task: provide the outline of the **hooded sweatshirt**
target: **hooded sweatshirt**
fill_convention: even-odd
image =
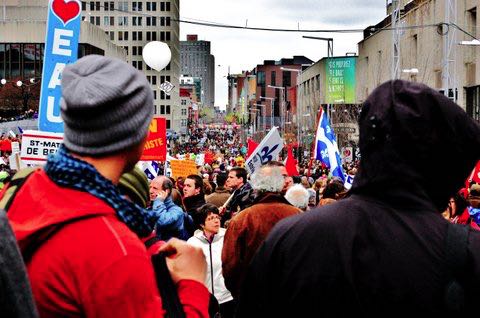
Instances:
[[[444,298],[446,287],[451,280],[449,275],[450,269],[446,263],[446,237],[448,222],[441,215],[451,197],[460,188],[480,157],[480,127],[458,106],[436,91],[421,84],[402,81],[389,81],[375,89],[364,104],[359,120],[362,159],[349,196],[335,203],[280,222],[272,231],[252,262],[241,295],[237,317],[300,317],[315,313],[321,313],[326,316],[374,316],[443,315],[447,313]],[[462,269],[467,311],[477,310],[475,298],[480,294],[480,233],[470,229],[468,244],[468,265]]]

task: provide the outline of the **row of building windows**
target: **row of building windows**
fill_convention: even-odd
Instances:
[[[126,12],[129,11],[128,1],[102,1],[86,1],[82,1],[82,10],[85,11],[89,8],[89,11],[106,11],[113,11],[117,10]],[[131,10],[139,12],[143,11],[144,5],[145,4],[146,11],[157,11],[158,6],[160,9],[160,11],[167,12],[171,11],[171,3],[164,1],[160,1],[157,7],[157,1],[145,1],[147,2],[139,1],[133,1],[131,6]],[[118,5],[115,7],[115,3]]]
[[[103,26],[115,26],[115,16],[103,16]],[[117,22],[118,26],[129,26],[129,17],[125,16],[117,16]],[[159,17],[160,22],[160,26],[164,27],[167,26],[171,26],[171,17]],[[101,26],[101,16],[89,16],[89,22],[94,25]],[[157,26],[157,17],[146,17],[146,22],[145,26]],[[143,17],[132,17],[132,26],[143,26]]]
[[[158,38],[157,34],[159,34],[160,35],[159,40],[164,42],[167,41],[171,41],[171,32],[169,31],[159,31],[161,32],[153,31],[146,31],[145,33],[145,37],[146,41],[156,41]],[[118,31],[118,35],[117,40],[120,41],[129,41],[129,31]],[[143,41],[144,37],[143,36],[143,32],[139,31],[132,31],[132,36],[131,40],[134,41]],[[110,40],[115,41],[114,36],[111,31],[110,36]]]

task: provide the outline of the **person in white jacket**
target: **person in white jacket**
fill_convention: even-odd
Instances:
[[[222,262],[221,258],[223,245],[224,241],[225,229],[220,227],[220,217],[218,208],[212,204],[205,204],[199,208],[194,220],[195,224],[199,224],[200,228],[195,231],[194,236],[187,240],[188,243],[201,248],[205,255],[207,263],[206,285],[208,289],[215,297],[219,304],[220,313],[222,318],[227,318],[234,317],[235,303],[231,294],[226,287],[224,282],[224,278],[222,274]]]

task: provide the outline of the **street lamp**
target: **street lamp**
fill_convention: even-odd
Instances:
[[[299,78],[301,77],[302,73],[302,69],[297,69],[281,67],[279,68],[284,71],[297,72],[297,81],[296,85],[297,89],[296,99],[296,111],[297,131],[297,142],[300,147],[301,142],[300,137],[301,139],[300,124],[300,100],[301,100],[299,96],[300,94],[299,87],[300,89],[299,82]]]
[[[271,104],[270,122],[270,129],[272,129],[274,125],[273,120],[273,114],[275,98],[267,97],[260,96],[260,99],[269,100],[270,100]]]
[[[280,102],[280,125],[281,129],[285,134],[285,129],[284,125],[285,119],[284,115],[285,109],[285,87],[276,86],[272,85],[268,85],[269,88],[272,88],[281,90],[282,96],[282,98]]]
[[[463,41],[459,42],[460,45],[473,46],[480,46],[480,40],[474,39],[475,40],[467,41]]]
[[[263,115],[263,131],[266,131],[266,105],[260,104],[251,104],[254,106],[263,107],[262,113]]]

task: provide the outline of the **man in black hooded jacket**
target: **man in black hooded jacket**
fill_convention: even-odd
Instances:
[[[448,265],[446,239],[450,225],[441,215],[451,197],[460,188],[480,157],[480,127],[458,106],[436,91],[424,85],[397,80],[382,84],[372,93],[364,104],[359,120],[361,160],[360,168],[347,198],[311,212],[283,220],[274,228],[252,262],[239,299],[238,317],[284,317],[359,316],[403,316],[415,314],[421,316],[445,315],[451,310],[477,311],[475,299],[480,293],[480,233],[469,229],[465,247],[465,266],[458,263]],[[445,295],[454,270],[461,274],[456,277],[465,296],[457,298],[462,292],[453,292],[447,303]]]

